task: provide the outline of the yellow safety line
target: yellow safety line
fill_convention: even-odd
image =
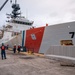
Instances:
[[[33,55],[41,57],[45,57],[44,54],[37,53],[25,52],[19,52],[22,54],[29,55]],[[14,49],[10,48],[7,50],[11,50],[10,51]],[[18,51],[17,50],[17,52],[18,52]]]

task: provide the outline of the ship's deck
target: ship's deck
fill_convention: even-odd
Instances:
[[[54,60],[48,59],[44,57],[43,58],[33,55],[17,54],[19,53],[13,54],[13,52],[12,51],[8,51],[7,49],[6,53],[7,51],[7,59],[1,60],[1,56],[0,59],[0,75],[75,75],[75,67],[69,67],[65,66],[67,67],[62,66],[61,67],[59,62]]]

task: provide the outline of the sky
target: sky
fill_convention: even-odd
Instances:
[[[22,16],[24,16],[28,19],[34,21],[34,24],[32,25],[37,26],[45,26],[46,24],[51,25],[57,24],[60,23],[68,22],[75,21],[75,0],[17,0],[17,3],[20,4],[20,5]],[[6,23],[7,18],[6,13],[9,13],[10,14],[12,10],[11,6],[12,4],[11,5],[10,0],[9,1],[0,12],[0,26],[7,24]],[[1,6],[5,0],[0,0],[0,8]],[[13,4],[15,0],[12,0]]]

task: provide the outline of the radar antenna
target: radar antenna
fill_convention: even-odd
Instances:
[[[20,8],[19,4],[17,4],[17,0],[15,0],[15,4],[14,2],[11,7],[13,8],[11,9],[13,9],[11,14],[6,14],[12,18],[16,18],[20,16],[21,14],[20,10],[19,12]],[[12,3],[12,0],[9,1]]]
[[[17,12],[21,9],[20,8],[19,4],[17,4],[17,0],[15,0],[15,2],[16,3],[12,4],[12,10],[13,8],[11,18],[15,18],[19,16],[18,15],[22,14],[19,12]]]

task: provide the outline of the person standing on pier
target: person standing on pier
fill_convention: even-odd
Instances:
[[[5,50],[6,46],[5,48],[4,43],[2,43],[1,49],[1,53],[2,61],[4,57],[6,60],[6,54]]]
[[[21,47],[19,43],[17,50],[18,50],[18,54],[20,51],[20,49]]]
[[[13,50],[14,53],[16,53],[16,45],[15,43]]]

